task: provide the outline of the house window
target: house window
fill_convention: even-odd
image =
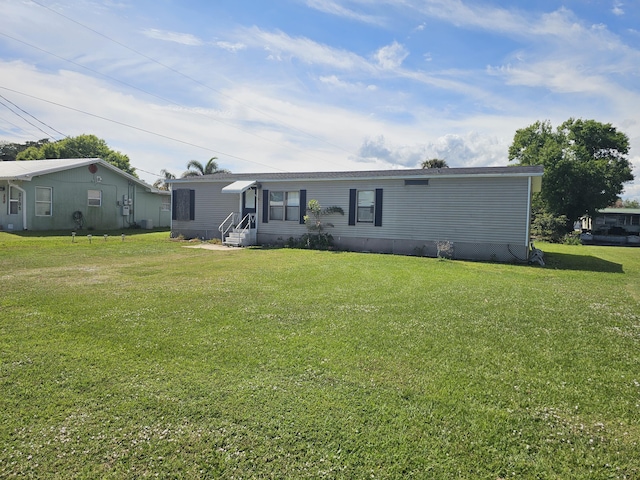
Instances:
[[[290,221],[298,221],[300,213],[300,196],[299,192],[295,191],[296,192],[286,192],[285,197],[285,220]]]
[[[300,215],[300,191],[294,191],[286,192],[280,191],[269,191],[269,216],[270,220],[276,220],[299,221]]]
[[[269,199],[269,216],[271,220],[284,220],[284,213],[283,209],[284,205],[284,192],[280,191],[271,191]]]
[[[171,209],[171,197],[167,196],[162,197],[161,211],[170,211]]]
[[[88,190],[88,206],[101,207],[102,199],[102,191],[100,190]]]
[[[172,191],[172,219],[179,221],[191,221],[195,220],[195,190],[185,189],[177,189]]]
[[[22,192],[18,188],[11,186],[9,188],[9,215],[15,215],[19,214],[21,208],[22,196]]]
[[[52,216],[52,187],[35,187],[35,216]]]
[[[371,223],[376,227],[381,227],[383,218],[383,189],[377,188],[374,190],[365,190],[349,189],[349,208],[348,225],[354,226],[358,223]]]
[[[357,222],[373,223],[374,219],[375,193],[373,190],[359,190],[357,193]]]

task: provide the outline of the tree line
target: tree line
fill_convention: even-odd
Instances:
[[[132,167],[128,156],[112,149],[107,145],[106,141],[93,135],[82,135],[74,137],[69,137],[58,141],[52,142],[45,138],[37,141],[29,141],[22,143],[0,142],[0,161],[18,161],[69,158],[100,158],[127,173],[137,177],[134,166]],[[196,160],[192,160],[187,163],[187,170],[181,176],[186,177],[219,173],[230,173],[225,169],[221,169],[217,163],[217,157],[213,157],[204,164]],[[157,179],[153,186],[160,189],[168,190],[168,186],[165,181],[177,177],[166,169],[161,169],[162,178]]]
[[[598,210],[612,206],[625,206],[618,196],[623,192],[625,183],[633,180],[632,166],[628,158],[629,150],[629,137],[608,123],[571,118],[554,129],[549,121],[538,121],[525,128],[517,130],[509,150],[509,161],[517,165],[544,165],[544,173],[541,192],[534,195],[533,204],[533,227],[547,232],[554,239],[573,231],[575,222],[585,215],[594,216]],[[634,202],[628,202],[629,206],[635,206]]]
[[[5,143],[0,146],[0,159],[4,161],[12,161],[69,158],[99,158],[136,177],[135,169],[131,166],[129,157],[122,153],[111,149],[104,140],[92,135],[81,135],[74,137],[70,137],[54,142],[44,139],[23,144],[13,143]]]

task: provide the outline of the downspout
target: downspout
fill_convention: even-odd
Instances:
[[[530,227],[531,219],[532,197],[532,177],[528,176],[528,187],[527,206],[526,235],[525,242],[525,246],[530,249]]]
[[[27,230],[27,198],[26,191],[17,185],[9,181],[8,183],[10,187],[14,187],[19,190],[22,194],[23,201],[22,202],[23,224],[23,230]]]

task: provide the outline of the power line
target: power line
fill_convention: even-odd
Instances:
[[[5,97],[0,94],[0,97],[18,109],[25,114],[32,118],[46,127],[64,137],[68,136],[57,130],[44,122],[40,120]],[[21,119],[22,118],[33,126],[34,126],[44,133],[49,137],[54,138],[43,130],[36,126],[32,124],[21,116],[19,115]]]
[[[2,95],[0,95],[0,98],[3,99],[38,122],[44,125],[69,140],[71,137],[59,131],[42,121]],[[52,140],[57,141],[55,138],[45,131],[41,129],[36,125],[33,124],[13,110],[0,100],[0,104],[1,104],[8,108],[13,113],[17,115],[31,125],[37,128],[49,138],[54,139]],[[78,158],[91,158],[86,155],[73,148],[69,149],[76,154]],[[137,172],[138,170],[151,175],[161,177],[162,175],[144,170],[139,168],[133,167]],[[9,122],[17,128],[21,128],[20,127],[10,122]]]
[[[66,138],[70,139],[71,137],[61,132],[50,126],[25,110],[4,96],[0,94],[0,98],[4,100],[12,105],[19,110],[23,112],[42,124]],[[54,139],[52,140],[57,141],[54,137],[30,122],[13,110],[0,100],[0,103],[31,125],[37,128],[49,138]],[[136,171],[140,171],[154,176],[161,177],[163,175],[152,172],[147,171],[141,168],[133,167]],[[78,158],[90,158],[78,151],[73,148],[69,149],[76,154]],[[10,122],[8,122],[17,128],[22,128]]]
[[[50,133],[45,131],[37,125],[32,122],[16,111],[4,102],[5,101],[0,100],[0,104],[4,106],[11,112],[33,127],[37,129],[41,132],[45,134],[47,138],[53,138]],[[20,110],[24,111],[18,107],[12,102],[7,99],[4,96],[0,95],[0,98],[3,99]],[[29,114],[28,115],[35,119],[36,118]]]
[[[93,69],[69,59],[60,56],[54,53],[0,31],[0,35],[4,36],[10,39],[54,57],[96,74],[158,99],[181,108],[188,109],[189,107],[176,102],[116,78]],[[288,148],[290,147],[269,138],[264,137],[245,129],[221,120],[205,113],[196,110],[194,113],[205,117],[222,124],[229,126],[242,132],[248,134],[265,141]],[[314,156],[301,148],[293,146],[293,148],[304,153],[309,156]]]
[[[0,85],[0,89],[12,92],[17,94],[53,105],[69,110],[116,124],[142,132],[169,140],[214,153],[261,166],[284,172],[286,171],[274,167],[234,155],[186,141],[155,132],[139,127],[115,120],[72,107],[48,100],[9,88]]]
[[[324,139],[302,130],[248,104],[242,102],[170,66],[111,37],[55,10],[35,0],[30,0],[34,3],[69,21],[74,23],[124,48],[162,67],[167,69],[180,76],[187,79],[232,101],[264,116],[286,127],[322,142],[328,145],[343,151],[351,155],[351,152],[338,145],[333,144]]]

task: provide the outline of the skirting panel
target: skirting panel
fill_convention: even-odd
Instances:
[[[507,262],[528,262],[528,247],[523,245],[463,242],[406,240],[398,239],[385,239],[337,236],[333,238],[335,247],[340,250],[364,252],[394,254],[431,257],[440,257],[453,259]],[[282,245],[289,239],[276,235],[258,233],[258,243],[262,245]]]

